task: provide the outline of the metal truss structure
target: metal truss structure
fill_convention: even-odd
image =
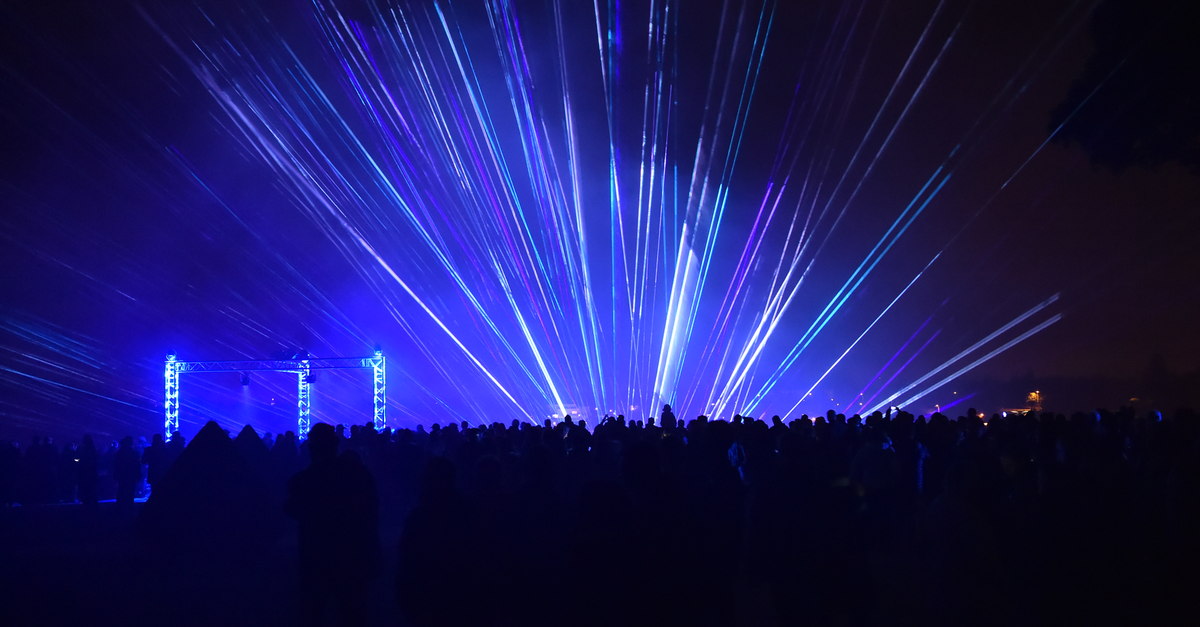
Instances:
[[[168,436],[179,430],[179,376],[184,373],[207,372],[233,372],[268,371],[296,373],[298,381],[298,434],[301,439],[307,438],[310,426],[312,376],[313,370],[342,369],[373,369],[373,394],[374,410],[373,421],[376,431],[382,431],[386,426],[385,361],[381,348],[376,348],[374,356],[358,358],[312,358],[302,355],[292,359],[220,361],[180,361],[174,352],[167,355],[165,375],[166,394],[165,409],[165,428]]]

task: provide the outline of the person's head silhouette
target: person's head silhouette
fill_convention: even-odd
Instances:
[[[318,423],[312,427],[309,433],[308,442],[311,459],[314,465],[327,463],[337,458],[338,436],[334,427],[326,423]]]

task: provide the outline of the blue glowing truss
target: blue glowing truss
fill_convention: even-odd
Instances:
[[[300,358],[275,360],[199,361],[179,361],[174,351],[167,356],[165,374],[166,397],[165,404],[165,429],[168,436],[179,430],[179,378],[181,374],[193,372],[238,372],[261,371],[288,372],[298,374],[298,434],[301,439],[307,438],[310,427],[312,370],[369,368],[373,370],[374,402],[373,424],[377,431],[382,431],[386,426],[385,361],[381,348],[377,348],[373,356],[358,358]]]

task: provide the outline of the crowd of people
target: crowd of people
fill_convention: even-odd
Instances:
[[[318,622],[327,603],[350,624],[366,624],[366,586],[394,559],[396,598],[407,625],[767,625],[1161,623],[1200,618],[1200,534],[1200,418],[1188,409],[1167,418],[1128,410],[1054,414],[918,416],[905,412],[850,417],[831,411],[814,419],[679,420],[667,406],[657,421],[607,417],[591,429],[584,421],[474,425],[463,422],[378,432],[370,426],[315,425],[308,437],[260,435],[248,426],[234,437],[211,422],[187,446],[178,434],[134,442],[129,436],[99,452],[91,438],[57,449],[52,441],[35,441],[23,452],[13,443],[0,445],[0,487],[3,503],[95,502],[108,494],[127,508],[140,490],[151,494],[136,521],[151,544],[158,528],[228,544],[231,529],[250,543],[283,532],[272,516],[293,518],[299,542],[303,614]],[[400,528],[397,554],[383,555],[380,520]]]
[[[85,435],[79,443],[69,442],[59,449],[51,437],[35,437],[23,450],[17,441],[0,441],[0,504],[10,506],[14,504],[35,505],[78,502],[93,507],[101,500],[117,500],[127,507],[136,498],[146,497],[150,483],[160,476],[186,446],[186,440],[176,433],[169,445],[160,434],[153,436],[153,444],[149,444],[144,436],[136,440],[128,436],[99,449],[92,435]]]

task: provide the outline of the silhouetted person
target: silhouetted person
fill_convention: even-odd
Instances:
[[[849,478],[862,494],[864,506],[864,522],[867,539],[874,547],[887,547],[890,540],[891,522],[898,471],[898,462],[890,440],[881,427],[868,430],[861,447],[851,461]]]
[[[133,437],[125,436],[121,441],[114,458],[114,474],[117,484],[116,504],[120,511],[131,511],[133,506],[135,492],[141,477],[141,461],[133,447]]]
[[[397,600],[406,623],[415,627],[492,625],[492,604],[485,598],[464,598],[456,585],[460,582],[481,582],[481,589],[496,586],[496,578],[486,570],[490,560],[486,559],[481,532],[474,510],[456,487],[456,472],[453,463],[444,457],[433,457],[427,463],[422,474],[419,502],[405,523],[399,545],[399,566],[397,578]],[[472,596],[490,594],[488,590],[472,591]]]
[[[183,452],[186,448],[187,441],[180,432],[176,431],[171,434],[167,444],[168,458],[168,464],[173,463]]]
[[[342,625],[364,625],[368,623],[366,607],[368,583],[382,571],[378,524],[378,498],[374,479],[357,454],[349,451],[338,457],[338,435],[331,425],[320,423],[312,427],[307,441],[311,465],[291,478],[288,484],[288,498],[284,505],[285,512],[297,520],[301,595],[301,623],[305,625],[322,625],[325,608],[333,601]]]
[[[572,584],[566,592],[567,600],[564,623],[581,626],[637,625],[644,608],[624,593],[629,583],[646,577],[634,556],[641,521],[634,518],[627,491],[616,481],[601,480],[588,483],[581,488],[578,512],[567,542],[567,574]]]
[[[158,555],[165,556],[189,569],[202,569],[217,573],[245,567],[257,557],[257,551],[282,519],[282,512],[269,507],[266,493],[226,432],[215,421],[209,421],[194,437],[155,485],[152,494],[138,514],[138,533]]]
[[[985,514],[984,501],[987,496],[981,474],[975,466],[962,462],[956,462],[950,466],[945,477],[943,493],[931,504],[921,543],[926,572],[922,574],[928,592],[926,624],[935,625],[984,625],[1004,623],[1002,599],[998,599],[976,581],[1001,582],[1000,558],[995,541],[995,529]]]
[[[292,431],[287,431],[276,438],[271,450],[272,470],[279,484],[286,486],[287,480],[301,469],[299,457],[299,451],[295,435]]]
[[[170,461],[170,454],[167,450],[167,446],[161,434],[154,434],[151,445],[144,450],[142,457],[142,463],[147,466],[147,480],[152,491],[156,485],[165,473]]]
[[[49,501],[53,490],[53,473],[55,461],[51,455],[47,455],[46,448],[54,448],[47,444],[45,448],[40,437],[35,436],[30,445],[26,450],[22,462],[22,470],[23,492],[20,498],[23,503],[44,503]]]
[[[86,509],[95,509],[98,504],[99,464],[99,454],[95,447],[93,437],[85,434],[77,451],[79,461],[76,466],[77,474],[78,498]]]
[[[10,505],[15,502],[19,502],[18,493],[21,465],[21,452],[16,442],[2,441],[0,445],[0,505]]]
[[[74,502],[76,498],[76,473],[75,469],[77,450],[74,443],[67,443],[58,454],[56,477],[56,500],[60,502]]]
[[[234,443],[244,459],[254,472],[264,478],[271,464],[270,457],[270,450],[252,427],[246,424],[234,440]]]
[[[58,450],[53,442],[53,438],[48,436],[43,442],[41,455],[39,456],[42,467],[41,478],[43,482],[39,489],[41,496],[40,502],[51,503],[56,501],[56,492],[58,465]]]

